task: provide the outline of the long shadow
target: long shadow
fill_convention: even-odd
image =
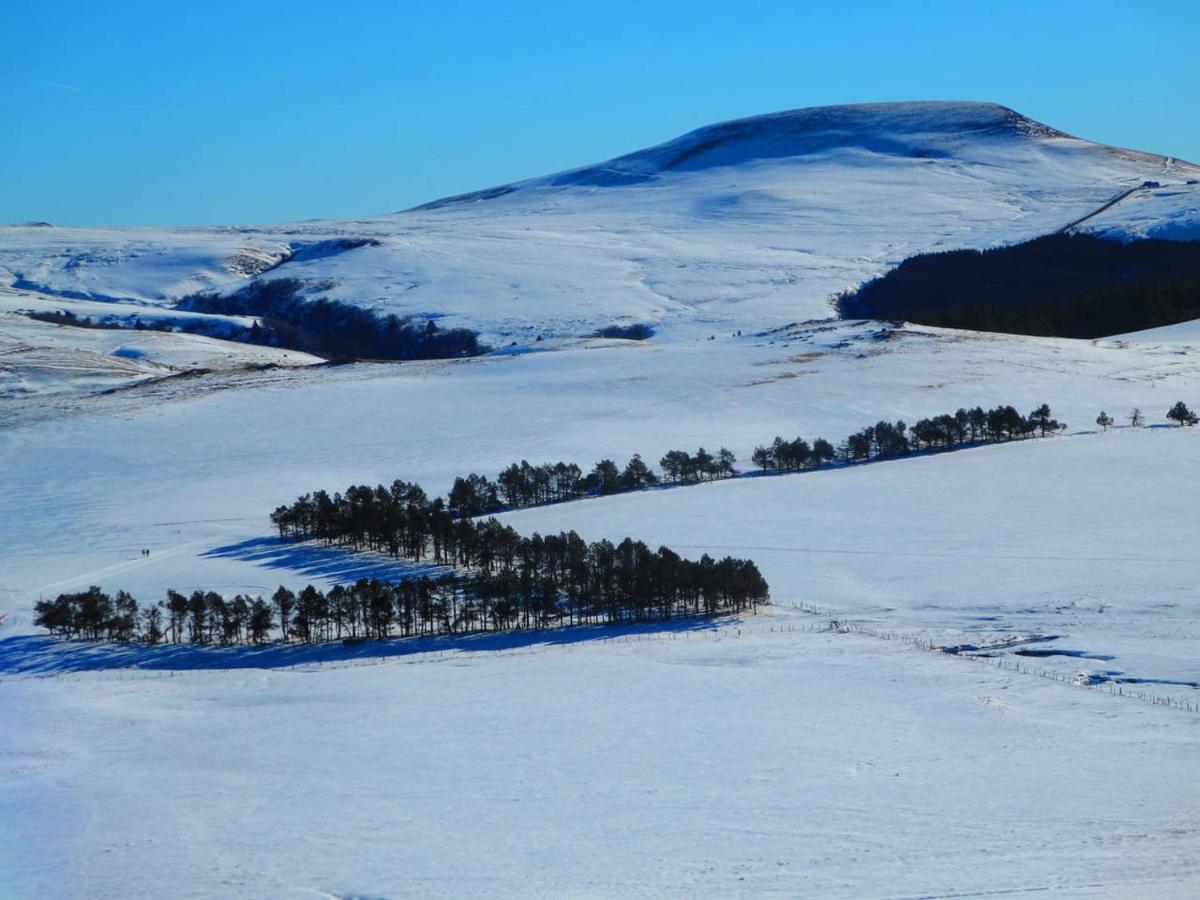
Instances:
[[[134,668],[144,670],[175,670],[277,668],[299,665],[407,656],[433,652],[471,653],[569,645],[614,637],[647,634],[701,632],[741,624],[741,616],[717,618],[689,617],[657,622],[610,625],[581,625],[538,630],[475,633],[461,636],[437,636],[330,642],[315,644],[270,644],[259,646],[150,645],[131,643],[96,642],[39,635],[14,636],[0,641],[0,674],[50,674]]]
[[[259,537],[205,551],[200,556],[210,558],[230,558],[254,563],[269,568],[289,570],[310,577],[342,582],[373,578],[385,581],[401,581],[424,577],[435,577],[452,572],[451,568],[430,563],[394,559],[376,554],[350,551],[309,542],[292,542],[273,537]]]

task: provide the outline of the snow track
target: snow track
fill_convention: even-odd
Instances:
[[[1122,191],[1096,209],[1060,228],[1056,233],[1062,234],[1073,230],[1084,223],[1104,213],[1143,188],[1140,184]]]

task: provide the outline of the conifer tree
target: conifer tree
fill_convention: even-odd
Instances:
[[[1167,418],[1175,422],[1181,426],[1193,426],[1200,422],[1200,418],[1182,401],[1177,401],[1167,413]]]

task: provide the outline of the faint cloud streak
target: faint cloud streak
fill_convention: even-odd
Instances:
[[[75,93],[81,93],[83,89],[77,86],[39,77],[33,77],[32,80],[43,85]]]

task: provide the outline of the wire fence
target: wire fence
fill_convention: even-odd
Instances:
[[[863,635],[882,640],[899,642],[927,652],[936,652],[949,659],[968,660],[1024,675],[1032,676],[1073,686],[1105,691],[1111,695],[1136,700],[1153,705],[1165,706],[1191,713],[1200,712],[1200,703],[1133,688],[1111,681],[1091,682],[1041,667],[1033,666],[999,656],[985,655],[978,653],[946,653],[942,645],[916,634],[878,629],[839,620],[830,611],[802,602],[775,605],[799,610],[827,618],[830,630]]]

